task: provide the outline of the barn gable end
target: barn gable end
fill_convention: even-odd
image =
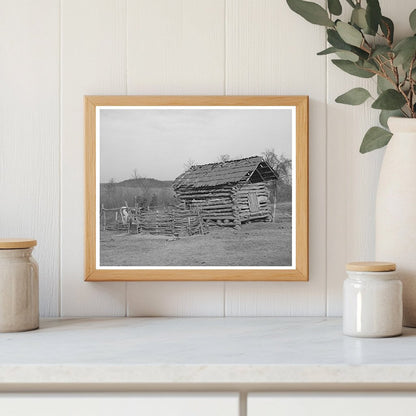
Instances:
[[[179,200],[184,203],[190,208],[198,208],[205,222],[218,225],[239,227],[243,222],[254,220],[271,221],[271,209],[268,189],[265,182],[278,179],[277,173],[258,155],[248,158],[224,162],[193,166],[177,178],[173,184],[173,188]]]

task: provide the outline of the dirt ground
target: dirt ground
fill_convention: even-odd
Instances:
[[[275,222],[256,222],[243,225],[240,230],[223,227],[210,227],[209,234],[192,236],[176,239],[164,236],[132,234],[110,231],[101,231],[101,266],[240,266],[291,266],[292,244],[291,220],[287,207],[282,207],[280,213]]]

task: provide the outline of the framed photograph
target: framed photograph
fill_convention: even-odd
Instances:
[[[86,281],[180,280],[308,281],[308,96],[85,96],[86,202]]]

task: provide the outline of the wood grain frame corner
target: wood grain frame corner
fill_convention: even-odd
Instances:
[[[308,96],[84,96],[85,134],[85,281],[92,281],[308,281],[309,247],[309,169],[308,165],[309,141],[309,103]],[[227,106],[296,106],[296,269],[268,270],[257,269],[253,270],[237,269],[229,270],[192,270],[188,269],[178,270],[133,270],[129,269],[111,270],[101,270],[96,268],[96,128],[96,106],[141,106],[151,106]]]

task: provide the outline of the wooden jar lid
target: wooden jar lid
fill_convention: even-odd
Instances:
[[[15,238],[17,239],[0,239],[0,249],[23,249],[33,247],[37,245],[37,241],[32,239],[21,239]]]
[[[369,272],[387,272],[396,270],[396,264],[389,262],[351,262],[346,265],[346,271]]]

